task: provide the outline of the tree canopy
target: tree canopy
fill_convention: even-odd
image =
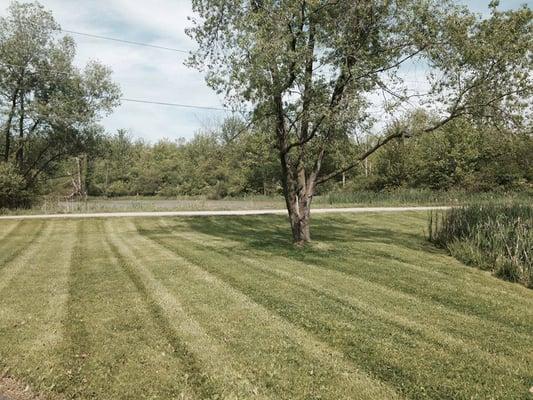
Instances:
[[[252,105],[255,119],[268,122],[277,142],[284,190],[294,241],[302,243],[310,240],[309,223],[311,202],[317,185],[350,170],[391,140],[435,131],[456,118],[467,118],[477,123],[517,129],[530,122],[532,77],[532,12],[527,6],[511,11],[499,11],[496,2],[491,2],[491,16],[483,18],[450,1],[420,0],[376,0],[363,2],[348,0],[193,0],[193,8],[197,16],[189,33],[198,43],[199,49],[191,56],[190,64],[205,72],[209,84],[235,105]],[[347,164],[325,174],[322,168],[326,155],[348,136],[358,132],[368,132],[373,122],[369,112],[371,95],[381,91],[392,97],[382,115],[394,115],[381,138]],[[419,62],[427,67],[430,90],[421,97],[419,104],[435,115],[414,133],[399,115],[412,101],[401,75],[401,66],[409,62]]]
[[[54,170],[54,166],[65,157],[83,152],[90,138],[99,133],[100,129],[97,124],[101,116],[112,111],[119,101],[120,91],[117,85],[112,82],[110,69],[97,62],[91,62],[81,69],[74,65],[76,49],[73,39],[60,34],[58,25],[51,14],[38,3],[14,2],[9,6],[7,16],[0,18],[0,94],[2,138],[0,145],[3,162],[15,165],[14,172],[23,179],[25,190],[34,190],[40,176]]]

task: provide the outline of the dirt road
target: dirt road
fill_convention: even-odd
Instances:
[[[210,216],[242,216],[265,215],[283,215],[288,212],[284,209],[272,209],[270,210],[254,210],[212,211],[175,211],[153,212],[119,212],[97,213],[63,214],[20,215],[0,216],[0,220],[44,219],[63,219],[86,218],[109,218],[132,217],[187,217]],[[346,208],[321,208],[312,210],[312,214],[343,213],[372,213],[395,212],[441,210],[449,209],[451,207],[439,206],[428,207],[368,207]]]

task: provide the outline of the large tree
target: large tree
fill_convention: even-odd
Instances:
[[[499,12],[496,2],[491,2],[491,16],[484,18],[445,0],[193,0],[194,26],[188,31],[200,47],[191,57],[190,64],[206,72],[208,83],[231,102],[254,106],[254,119],[268,122],[276,139],[282,173],[284,192],[294,241],[301,244],[310,240],[310,205],[317,186],[352,169],[378,149],[394,138],[432,132],[456,118],[473,118],[479,123],[522,124],[531,99],[532,13],[526,6],[514,11]],[[338,169],[325,173],[322,167],[325,157],[353,132],[371,129],[370,98],[380,91],[389,97],[383,115],[393,115],[389,124],[380,123],[385,133],[372,146]],[[417,93],[417,105],[427,105],[437,116],[415,133],[399,116],[399,110],[413,103],[413,98],[402,81],[402,66],[405,62],[419,64],[427,68],[430,90],[423,98]]]
[[[60,34],[59,27],[50,13],[37,3],[12,2],[5,17],[0,18],[0,124],[2,131],[0,145],[2,162],[13,164],[18,172],[24,178],[26,189],[32,189],[43,172],[51,171],[60,160],[84,151],[86,145],[98,130],[96,125],[103,113],[109,113],[119,102],[120,90],[111,80],[111,70],[97,62],[91,62],[80,70],[74,64],[76,49],[72,38]]]

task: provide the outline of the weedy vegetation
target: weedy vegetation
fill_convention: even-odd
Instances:
[[[367,190],[333,191],[318,199],[318,203],[323,203],[333,205],[361,205],[368,206],[372,205],[379,206],[411,206],[450,205],[449,206],[486,203],[501,203],[513,201],[520,202],[524,202],[532,198],[533,192],[525,190],[521,191],[495,192],[475,192],[460,190],[446,190],[438,191],[426,189],[401,189],[374,191]]]
[[[429,240],[438,246],[448,249],[452,255],[469,265],[477,266],[482,269],[491,271],[497,276],[510,281],[519,282],[530,288],[533,288],[533,205],[529,204],[488,204],[467,205],[442,212],[434,212],[430,214],[429,223]]]

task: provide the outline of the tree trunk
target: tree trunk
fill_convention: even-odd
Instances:
[[[5,138],[4,159],[5,162],[8,162],[11,149],[11,128],[16,109],[18,93],[20,90],[16,89],[13,94],[11,101],[11,108],[9,112],[4,131]]]
[[[20,104],[19,127],[19,145],[16,154],[17,165],[18,165],[20,171],[24,170],[23,169],[24,159],[24,117],[25,119],[24,97],[25,95],[23,91],[20,96]]]
[[[306,196],[301,199],[294,191],[285,196],[286,198],[287,206],[293,239],[294,243],[298,245],[303,245],[311,241],[310,228],[310,213],[311,199]]]

